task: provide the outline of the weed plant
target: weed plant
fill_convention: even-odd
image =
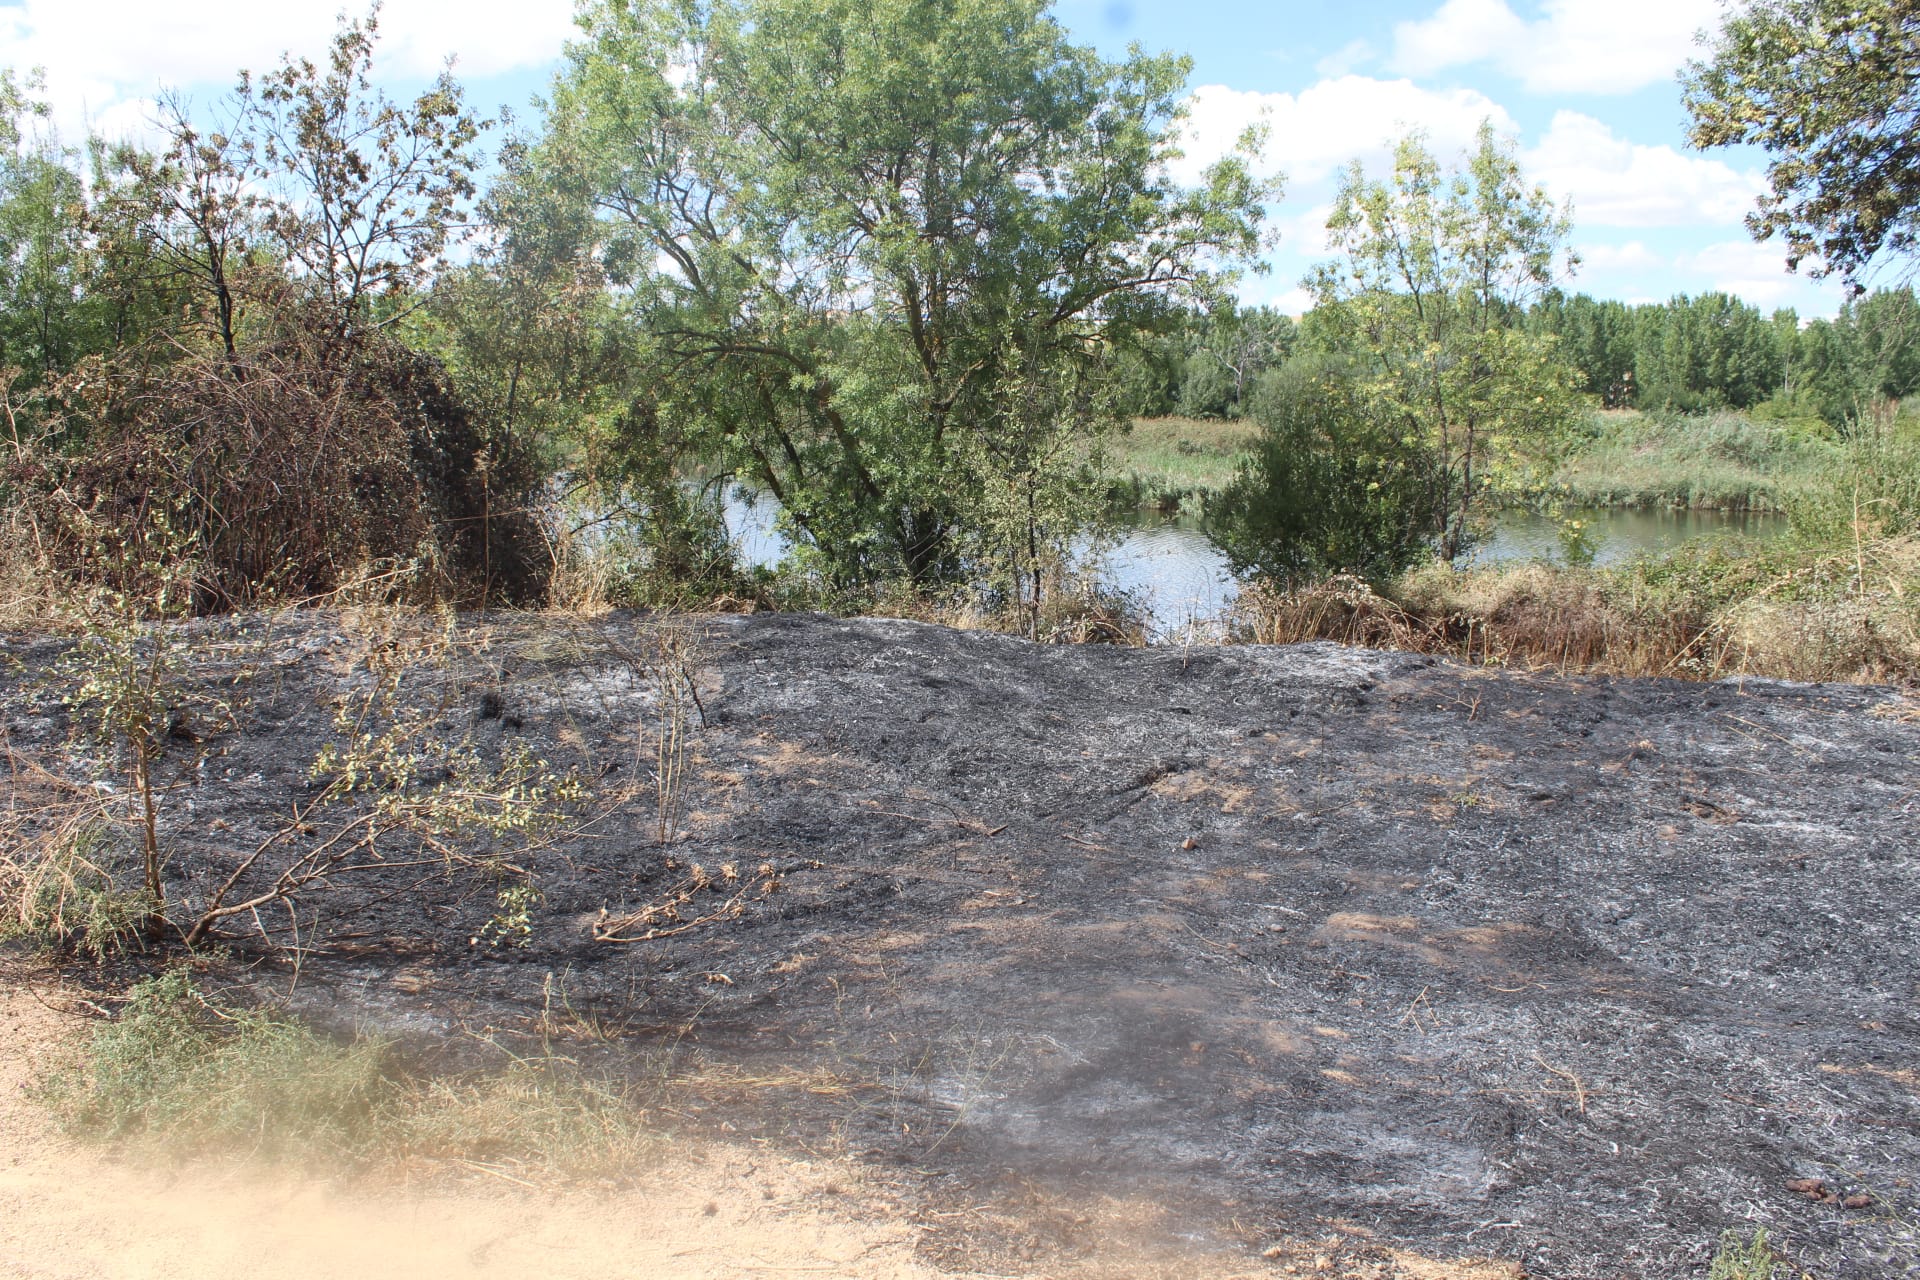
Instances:
[[[1733,1230],[1724,1233],[1708,1274],[1708,1280],[1771,1280],[1782,1274],[1781,1261],[1770,1245],[1767,1232],[1763,1228],[1746,1240]]]
[[[0,942],[24,942],[55,961],[74,955],[99,965],[135,949],[149,914],[150,901],[142,891],[129,887],[139,881],[137,862],[117,840],[113,826],[98,818],[62,821],[51,830],[26,835],[16,810],[0,817],[0,885]]]
[[[425,1161],[466,1165],[507,1160],[554,1174],[609,1174],[634,1163],[656,1143],[645,1098],[636,1089],[596,1075],[543,1041],[524,1054],[497,1044],[507,1061],[503,1070],[435,1076],[410,1069],[394,1044],[374,1035],[329,1037],[273,1009],[238,1007],[204,995],[186,970],[174,970],[133,986],[118,1015],[41,1084],[42,1095],[71,1132],[168,1158],[235,1154],[332,1170],[379,1161]]]

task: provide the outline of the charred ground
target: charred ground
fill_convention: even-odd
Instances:
[[[405,686],[489,753],[524,745],[626,802],[584,807],[585,825],[527,858],[537,890],[524,947],[479,943],[498,908],[489,886],[410,870],[338,885],[303,900],[296,1005],[311,1017],[455,1045],[460,1027],[524,1025],[554,1003],[612,1033],[596,1052],[653,1071],[664,1051],[808,1082],[695,1122],[860,1157],[931,1199],[1064,1204],[1089,1191],[1165,1205],[1177,1232],[1229,1244],[1344,1228],[1357,1252],[1385,1245],[1511,1258],[1539,1278],[1700,1275],[1723,1229],[1764,1227],[1818,1277],[1886,1277],[1920,1270],[1920,787],[1920,722],[1896,694],[1848,686],[1578,680],[1480,670],[1328,645],[1171,649],[1058,648],[910,623],[776,615],[700,619],[682,836],[660,845],[650,771],[660,689],[633,656],[652,620],[620,614],[588,622],[477,616]],[[232,713],[180,729],[161,817],[184,900],[203,895],[308,792],[341,698],[368,679],[366,634],[329,615],[202,628],[196,676]],[[0,669],[12,750],[71,774],[92,768],[47,677],[65,644],[15,638]],[[278,925],[235,922],[231,944],[259,989],[287,992],[291,966]],[[617,931],[620,918],[669,901],[679,907]],[[1818,1178],[1832,1199],[1788,1188]]]

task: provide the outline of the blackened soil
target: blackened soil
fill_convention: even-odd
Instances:
[[[424,669],[413,685],[492,752],[517,741],[630,797],[554,847],[524,855],[541,893],[527,947],[474,944],[497,907],[491,886],[407,870],[313,896],[302,906],[299,998],[313,1013],[432,1035],[554,1012],[616,1032],[610,1053],[656,1069],[664,1047],[752,1077],[812,1080],[707,1120],[806,1147],[829,1145],[973,1198],[1020,1186],[1153,1198],[1217,1240],[1344,1226],[1429,1252],[1512,1257],[1537,1277],[1700,1276],[1723,1230],[1765,1227],[1801,1268],[1832,1278],[1920,1274],[1920,724],[1895,694],[1853,687],[1583,680],[1496,673],[1329,645],[1176,649],[1057,648],[903,622],[788,616],[707,619],[683,837],[658,845],[650,747],[659,699],[642,662],[648,621],[621,615],[587,624],[470,618],[451,666]],[[312,617],[255,635],[244,663],[207,638],[206,680],[223,680],[235,712],[177,750],[163,817],[189,899],[234,864],[301,794],[341,693],[366,681],[366,642],[335,618]],[[14,641],[27,674],[5,675],[13,747],[79,767],[63,712],[39,683],[59,646]],[[622,944],[593,939],[606,920],[661,902],[698,876],[669,937]],[[1830,1199],[1787,1187],[1820,1178]]]

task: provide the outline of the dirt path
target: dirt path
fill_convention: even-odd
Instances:
[[[1050,1276],[1241,1280],[1302,1274],[1387,1280],[1508,1280],[1512,1269],[1502,1265],[1446,1264],[1386,1251],[1364,1272],[1336,1265],[1315,1241],[1293,1241],[1272,1260],[1211,1256],[1196,1250],[1143,1249],[1137,1237],[1153,1206],[1088,1203],[1082,1221],[1114,1232],[1114,1256],[1013,1273],[945,1270],[916,1257],[925,1225],[854,1166],[796,1161],[765,1150],[710,1144],[691,1157],[652,1169],[637,1188],[601,1196],[441,1177],[431,1187],[341,1186],[254,1168],[200,1164],[171,1169],[131,1165],[64,1139],[28,1091],[89,1021],[78,995],[39,975],[0,965],[0,1277],[36,1280],[173,1280],[180,1276],[246,1275],[252,1280],[484,1280],[535,1275],[547,1280],[702,1280],[813,1275],[868,1280],[1045,1280]]]
[[[860,1218],[830,1209],[824,1187],[859,1187],[850,1170],[801,1164],[745,1149],[717,1147],[653,1173],[639,1190],[602,1197],[553,1194],[497,1183],[412,1190],[332,1187],[284,1175],[200,1166],[174,1170],[129,1167],[61,1140],[25,1093],[28,1083],[80,1021],[42,1004],[28,978],[0,972],[0,1210],[0,1276],[53,1280],[134,1280],[149,1277],[244,1275],[257,1280],[417,1280],[442,1277],[634,1277],[638,1280],[688,1280],[755,1275],[839,1275],[870,1280],[933,1280],[939,1273],[914,1258],[915,1225],[883,1214]],[[44,991],[48,1003],[70,1003],[58,991]]]

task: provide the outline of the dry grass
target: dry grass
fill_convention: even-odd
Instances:
[[[138,859],[122,837],[125,815],[113,811],[100,791],[50,772],[42,763],[16,751],[0,732],[0,877],[0,941],[23,941],[58,959],[76,955],[100,962],[138,946],[139,927],[148,914],[148,903],[139,890]]]
[[[415,1072],[378,1036],[329,1037],[274,1011],[241,1007],[205,996],[184,970],[137,984],[123,1000],[119,1015],[57,1066],[40,1090],[70,1131],[172,1159],[217,1154],[268,1158],[313,1167],[427,1162],[497,1169],[507,1165],[548,1176],[600,1176],[631,1168],[661,1144],[649,1123],[665,1078],[636,1086],[596,1074],[547,1042],[534,1042],[524,1053],[498,1040],[489,1042],[503,1057],[498,1068],[452,1075]]]
[[[81,617],[70,595],[51,571],[44,556],[36,552],[31,531],[15,509],[0,526],[0,632],[70,633],[81,626]]]
[[[1437,565],[1413,571],[1382,595],[1357,579],[1343,576],[1311,589],[1289,593],[1253,587],[1239,597],[1231,628],[1233,638],[1262,644],[1318,640],[1436,654],[1481,665],[1617,675],[1713,679],[1737,676],[1907,684],[1920,678],[1920,540],[1905,538],[1862,543],[1849,551],[1787,551],[1744,559],[1681,558],[1611,570],[1584,570],[1538,564],[1459,570]]]

